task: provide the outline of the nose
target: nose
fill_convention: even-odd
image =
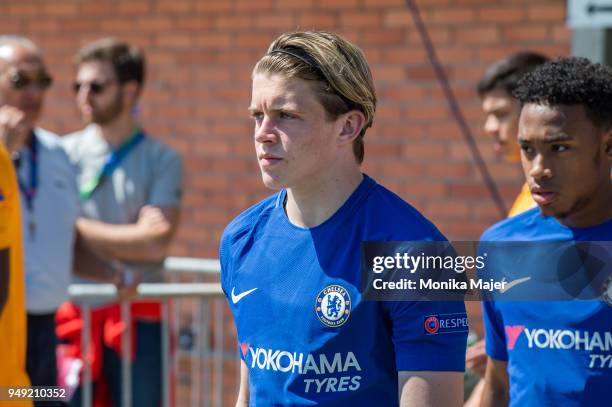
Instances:
[[[264,115],[260,123],[256,123],[255,132],[255,141],[259,143],[275,143],[277,140],[277,135],[275,125],[273,121],[268,115]]]
[[[499,125],[499,121],[496,117],[492,115],[488,115],[485,121],[484,127],[484,131],[489,135],[492,136],[496,136],[498,135],[500,126]]]
[[[550,179],[553,175],[552,170],[547,164],[544,159],[543,155],[538,153],[527,165],[530,165],[529,174],[532,178],[536,180],[541,179]]]

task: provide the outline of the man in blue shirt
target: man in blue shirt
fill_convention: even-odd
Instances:
[[[522,105],[518,135],[524,172],[532,195],[539,207],[498,223],[484,233],[481,240],[485,242],[514,241],[612,241],[612,184],[610,178],[612,154],[612,69],[598,64],[594,64],[583,58],[562,58],[543,65],[523,78],[514,93]],[[516,406],[585,406],[604,405],[609,398],[609,389],[612,382],[612,303],[606,295],[611,290],[609,278],[600,300],[582,301],[487,301],[483,303],[488,360],[483,406],[511,405]],[[513,286],[520,284],[527,287],[529,275],[508,283]]]
[[[255,125],[254,138],[257,157],[264,184],[278,193],[248,209],[228,225],[221,240],[220,255],[222,270],[221,281],[237,325],[241,370],[241,384],[237,405],[324,405],[328,406],[461,405],[467,329],[441,335],[437,328],[437,320],[455,318],[467,321],[463,302],[387,302],[361,301],[361,246],[364,241],[437,241],[445,239],[436,228],[412,207],[359,170],[364,154],[363,136],[373,121],[376,99],[371,73],[361,50],[341,37],[326,32],[297,32],[282,35],[271,44],[267,53],[254,67],[250,111]]]

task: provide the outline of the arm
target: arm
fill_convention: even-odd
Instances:
[[[481,407],[507,406],[509,401],[509,384],[507,370],[507,362],[497,360],[489,356],[487,364],[483,394],[481,403]]]
[[[109,282],[113,280],[114,274],[113,270],[108,263],[103,260],[93,253],[91,249],[86,244],[83,239],[77,231],[74,247],[73,272],[78,276],[104,282]]]
[[[402,371],[398,373],[398,384],[400,403],[400,407],[435,407],[439,406],[452,407],[454,406],[459,407],[463,404],[463,374],[459,372],[448,372],[420,371],[416,372]]]
[[[240,384],[238,397],[235,407],[247,407],[249,404],[249,373],[248,368],[244,360],[241,360],[240,373]]]
[[[10,274],[10,252],[8,248],[3,248],[5,249],[0,249],[0,317],[8,299],[9,282]]]
[[[179,207],[164,207],[146,206],[141,209],[137,222],[132,224],[111,224],[91,219],[81,218],[77,220],[77,228],[78,232],[91,248],[102,256],[118,260],[151,262],[160,261],[165,258],[172,237],[177,226],[180,212]]]

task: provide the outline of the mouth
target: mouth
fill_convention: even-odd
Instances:
[[[549,205],[555,201],[558,197],[558,193],[553,190],[549,189],[541,188],[535,187],[537,188],[531,188],[531,193],[534,200],[538,205],[543,206]]]
[[[259,156],[258,154],[258,159],[261,166],[264,167],[272,166],[281,162],[283,160],[280,157],[268,154],[260,154]]]

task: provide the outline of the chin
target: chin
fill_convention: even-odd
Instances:
[[[559,219],[563,219],[569,216],[572,212],[568,208],[561,205],[557,205],[553,204],[544,206],[540,206],[541,213],[545,216],[552,217]]]
[[[282,180],[276,178],[267,173],[262,171],[262,181],[265,187],[269,189],[275,190],[279,190],[285,187],[285,185],[282,181]]]

